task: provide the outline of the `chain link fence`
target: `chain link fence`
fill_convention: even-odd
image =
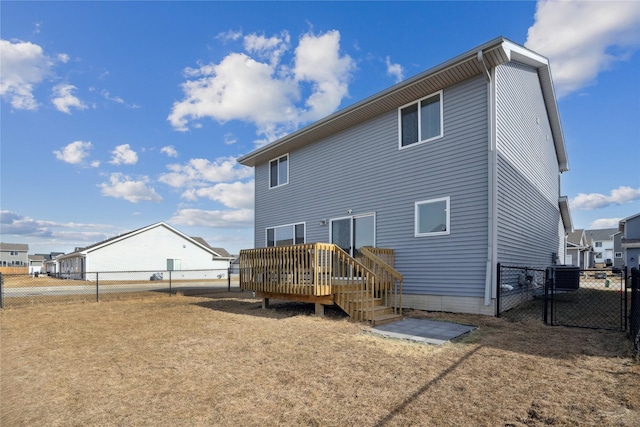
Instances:
[[[146,271],[113,271],[74,273],[62,273],[53,275],[41,274],[0,274],[0,308],[25,306],[52,303],[69,303],[128,299],[156,295],[168,296],[178,293],[186,295],[197,295],[218,292],[240,292],[239,283],[239,275],[225,269],[214,270]]]
[[[553,266],[545,269],[539,268],[498,265],[498,282],[496,315],[516,321],[529,320],[542,320],[545,324],[590,328],[619,330],[623,331],[627,330],[628,296],[624,270],[604,269],[581,270],[577,267],[565,266]]]
[[[546,315],[545,293],[546,271],[544,268],[537,268],[517,266],[510,266],[498,264],[498,278],[497,303],[496,315],[499,317],[504,317],[514,321],[531,320],[543,320]]]
[[[554,325],[616,330],[625,331],[627,326],[627,309],[625,276],[624,271],[607,269],[595,270],[581,270],[576,268],[557,271],[552,279],[555,286],[549,287],[549,322]]]
[[[633,343],[636,354],[636,356],[640,358],[640,271],[636,268],[632,268],[630,278],[631,295],[630,300],[629,323],[629,336]]]

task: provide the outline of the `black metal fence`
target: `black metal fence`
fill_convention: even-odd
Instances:
[[[631,295],[630,300],[629,323],[629,337],[633,342],[635,351],[637,356],[640,356],[640,272],[636,267],[631,269],[630,281]]]
[[[498,276],[497,284],[496,313],[497,317],[505,317],[517,321],[530,319],[541,320],[545,318],[546,314],[545,294],[546,272],[544,268],[537,268],[518,266],[510,266],[498,264],[497,272]]]
[[[139,296],[162,295],[170,295],[178,293],[193,295],[220,292],[239,291],[239,275],[225,269],[213,270],[147,271],[111,271],[76,273],[68,273],[53,275],[39,274],[35,275],[21,274],[0,274],[0,308],[25,306],[38,304],[129,299]]]
[[[538,268],[507,266],[498,264],[497,315],[518,321],[527,319],[542,320],[544,324],[627,331],[628,318],[627,314],[629,309],[625,270],[601,269],[581,270],[577,267],[559,266],[544,269]]]

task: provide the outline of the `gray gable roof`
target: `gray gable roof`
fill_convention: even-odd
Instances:
[[[567,242],[575,245],[580,246],[582,242],[581,241],[584,234],[584,230],[582,229],[577,229],[567,234]]]
[[[5,243],[0,243],[0,250],[5,251],[24,251],[24,252],[28,251],[28,244]]]
[[[618,232],[618,228],[606,228],[608,229],[603,229],[585,230],[585,234],[589,242],[590,241],[602,241],[613,240],[612,236]]]
[[[232,258],[232,255],[227,251],[223,248],[216,248],[211,246],[201,237],[191,237],[191,239],[211,249],[215,252],[221,257],[225,257]]]
[[[238,162],[247,166],[255,166],[363,122],[471,77],[486,74],[486,69],[511,61],[516,61],[537,68],[545,104],[548,114],[559,166],[561,172],[568,171],[568,159],[558,111],[548,59],[502,37],[499,37],[417,75],[294,132],[252,152],[239,158]]]

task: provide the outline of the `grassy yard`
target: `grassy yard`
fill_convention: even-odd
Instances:
[[[432,346],[372,335],[366,325],[350,321],[338,309],[327,309],[325,318],[312,317],[313,305],[289,303],[272,304],[273,309],[261,310],[259,301],[239,293],[220,293],[207,297],[180,296],[93,303],[37,306],[2,310],[1,314],[0,376],[0,426],[68,425],[251,426],[255,425],[364,426],[435,425],[538,426],[547,425],[640,426],[640,367],[630,356],[630,342],[619,332],[544,326],[536,322],[522,323],[482,316],[439,314],[410,311],[406,315],[477,325],[477,330],[443,346]]]

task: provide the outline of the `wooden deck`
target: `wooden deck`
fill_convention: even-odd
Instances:
[[[402,302],[402,275],[393,268],[394,253],[392,249],[368,248],[361,248],[362,257],[356,260],[334,244],[314,243],[244,250],[240,251],[240,289],[255,291],[257,296],[266,299],[280,299],[314,303],[318,305],[328,305],[337,304],[350,316],[356,320],[379,324],[400,319]]]

